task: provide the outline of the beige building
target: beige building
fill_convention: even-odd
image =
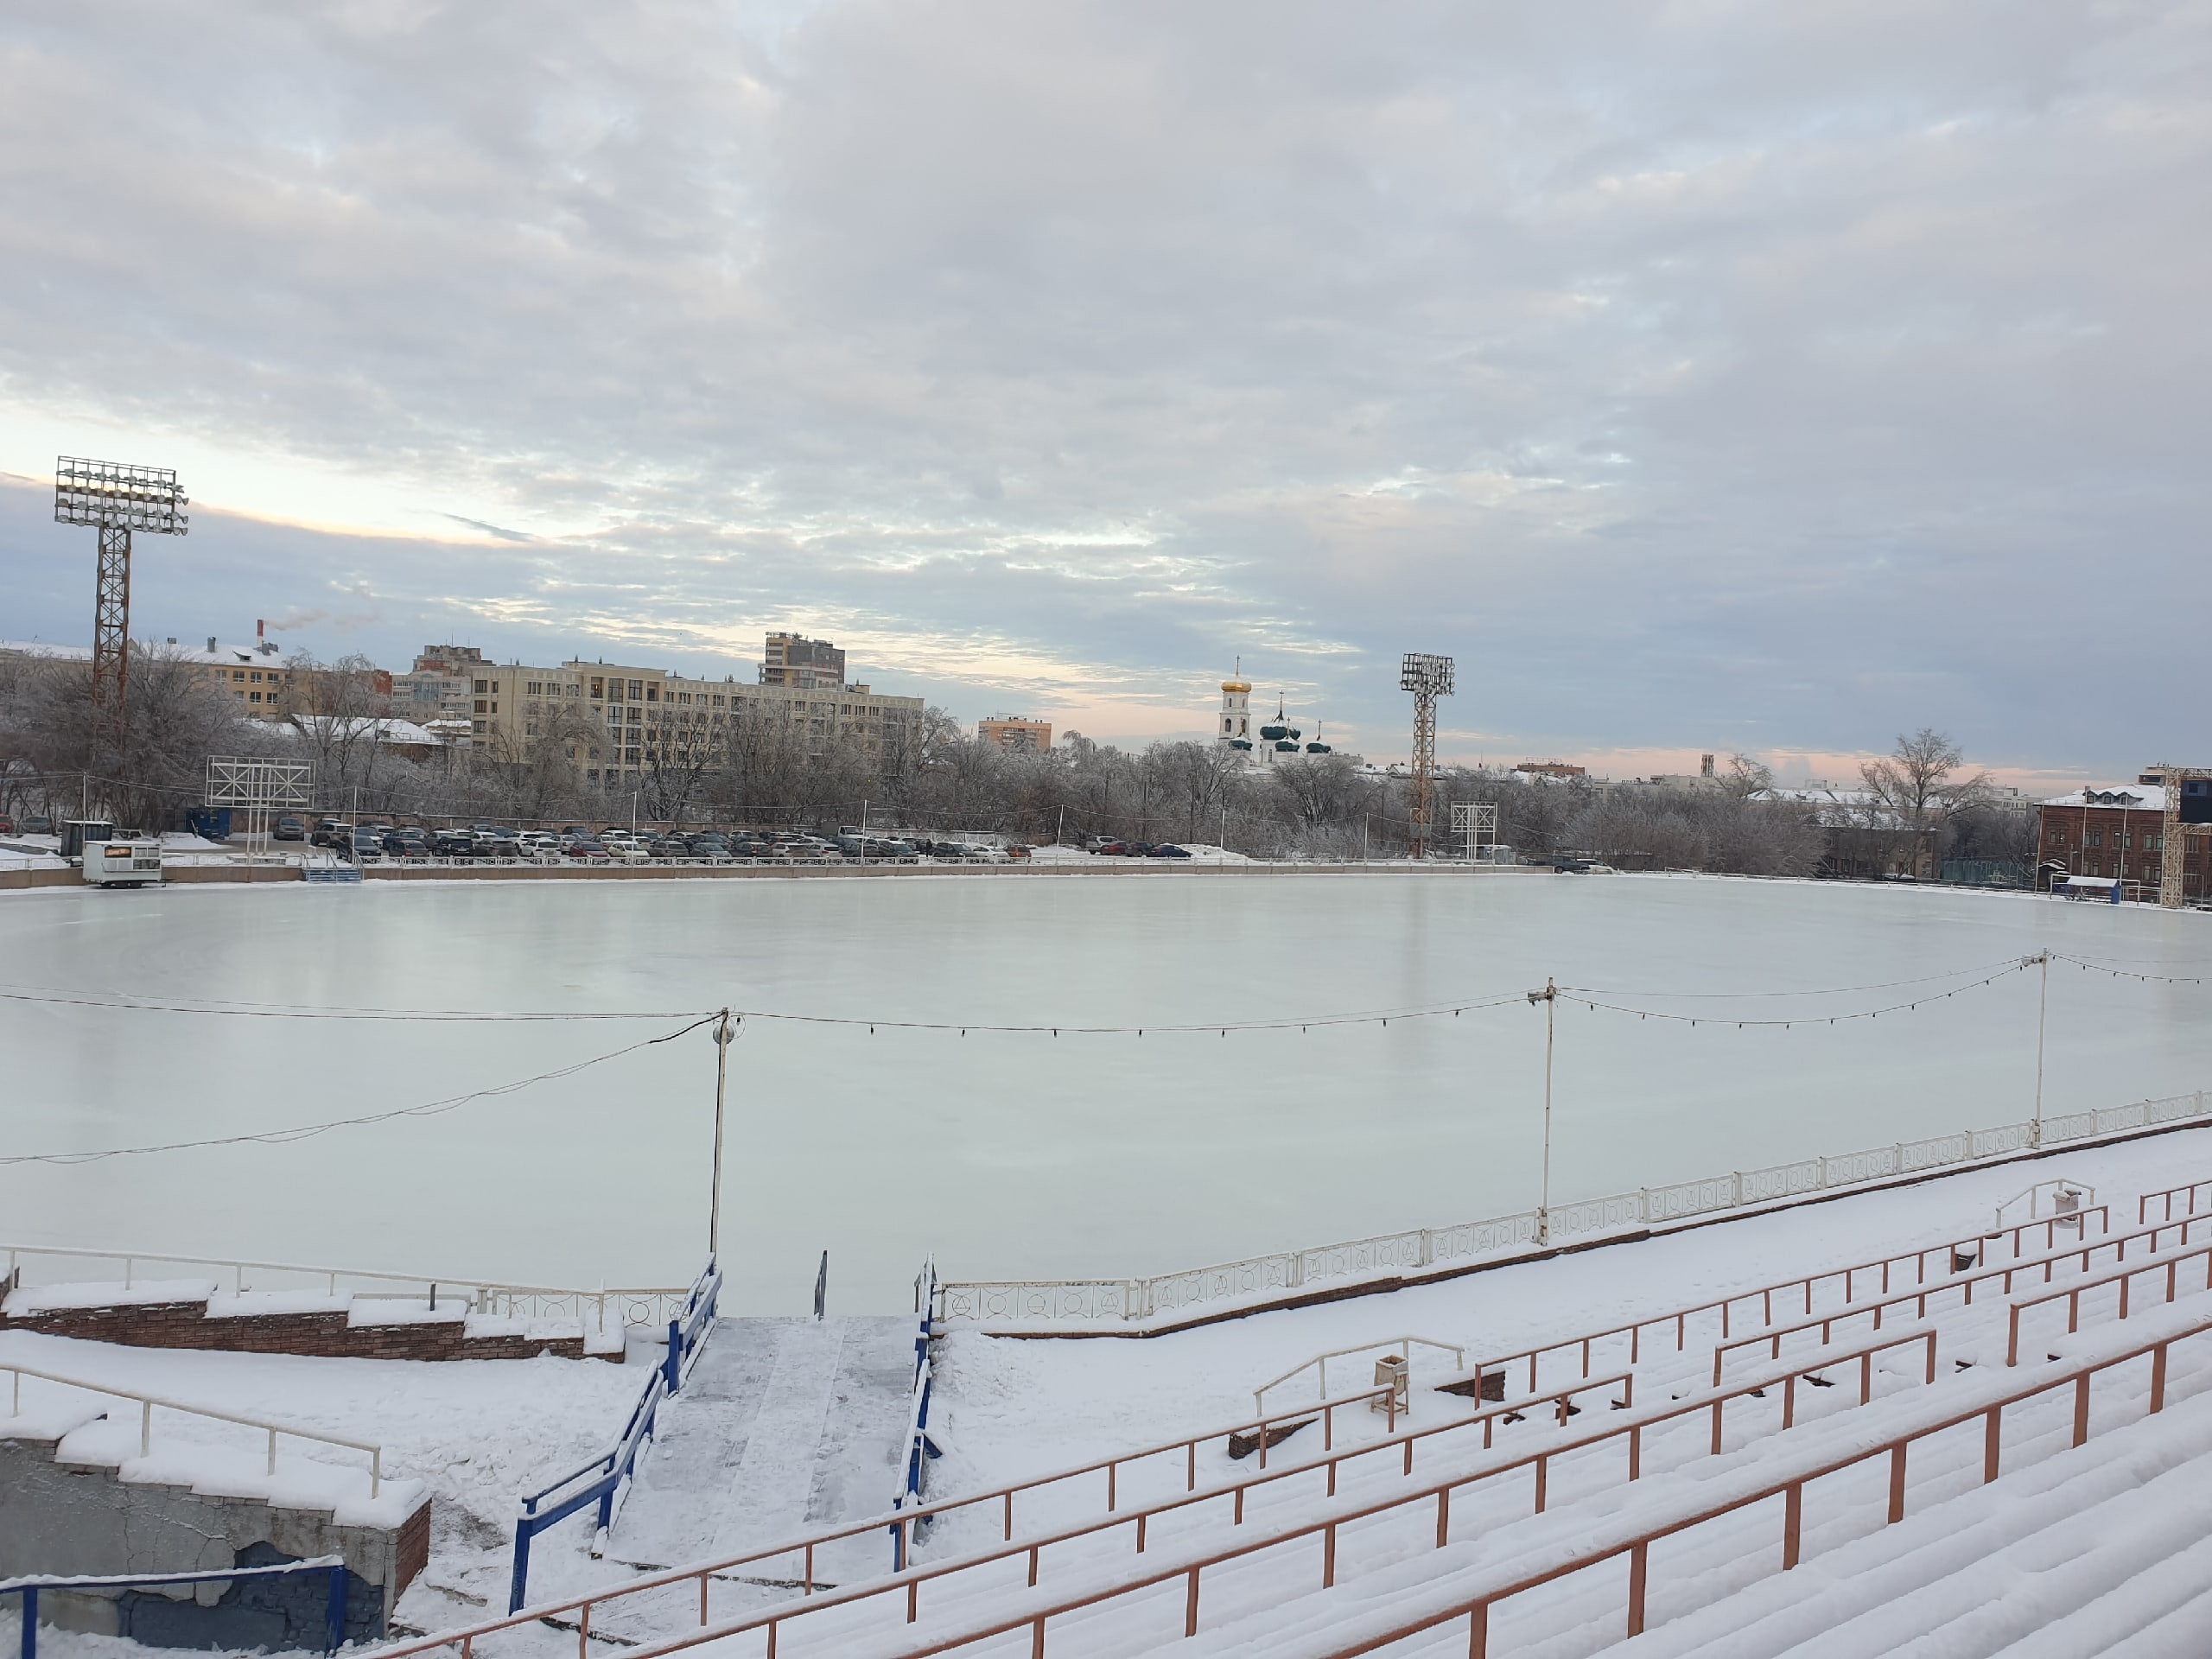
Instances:
[[[1011,750],[1029,750],[1041,753],[1051,748],[1053,731],[1049,722],[1007,714],[981,720],[976,731],[980,741]]]
[[[266,721],[283,720],[293,711],[298,676],[281,660],[275,645],[264,642],[255,646],[224,645],[210,637],[204,650],[181,646],[174,638],[162,644],[149,640],[131,642],[133,656],[157,649],[200,675],[232,701],[240,715]],[[0,642],[0,655],[87,664],[92,660],[90,646],[32,642]]]
[[[786,632],[772,632],[766,637],[764,658],[758,677],[760,684],[807,690],[836,690],[846,684],[846,654],[830,642]]]
[[[833,737],[849,739],[872,763],[883,767],[920,739],[924,706],[918,698],[876,694],[866,684],[802,687],[747,683],[733,674],[719,678],[690,677],[660,668],[575,660],[553,667],[479,664],[468,677],[469,741],[501,759],[524,760],[544,741],[561,744],[590,785],[610,790],[632,787],[655,764],[711,753],[738,723],[767,720],[791,725],[825,748]]]

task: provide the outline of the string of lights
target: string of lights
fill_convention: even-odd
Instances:
[[[1951,989],[1874,1008],[1834,1014],[1800,1014],[1786,1017],[1733,1019],[1725,1015],[1682,1014],[1641,1008],[1605,1001],[1560,987],[1558,1000],[1579,1003],[1591,1009],[1636,1015],[1640,1020],[1656,1020],[1695,1027],[1732,1027],[1738,1030],[1752,1027],[1789,1028],[1799,1025],[1834,1025],[1859,1020],[1873,1020],[1884,1014],[1908,1012],[1929,1004],[1947,1001],[1962,992],[1985,988],[2037,964],[2031,957]]]
[[[2142,982],[2181,985],[2202,985],[2206,982],[2202,976],[2183,976],[2148,973],[2111,967],[2101,962],[2052,952],[2052,961],[2070,963],[2083,971],[2105,974],[2115,979],[2126,979]]]
[[[712,1016],[712,1010],[615,1012],[601,1011],[508,1011],[358,1007],[233,1002],[211,999],[146,1000],[118,993],[48,991],[28,988],[0,988],[0,1001],[137,1012],[155,1012],[265,1019],[430,1022],[572,1022],[662,1020]]]
[[[512,1095],[541,1084],[569,1077],[657,1045],[671,1042],[720,1018],[719,1014],[696,1020],[676,1030],[529,1077],[427,1103],[356,1116],[271,1130],[142,1146],[72,1152],[0,1155],[0,1166],[42,1165],[73,1166],[118,1158],[251,1144],[283,1145],[311,1138],[337,1129],[370,1126],[398,1119],[442,1115],[475,1102]]]

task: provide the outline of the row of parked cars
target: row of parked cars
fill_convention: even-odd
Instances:
[[[1086,844],[1086,849],[1096,855],[1163,858],[1167,859],[1187,859],[1193,856],[1185,848],[1171,843],[1152,843],[1141,841],[1126,842],[1116,837],[1092,837]]]
[[[710,830],[676,832],[572,824],[559,830],[526,830],[484,823],[461,829],[323,818],[310,827],[303,818],[281,818],[273,831],[279,840],[302,840],[329,848],[357,862],[467,862],[614,864],[856,861],[917,862],[925,857],[939,861],[979,861],[1007,858],[1006,851],[948,841],[887,839],[853,833],[830,837],[791,831],[764,832]]]

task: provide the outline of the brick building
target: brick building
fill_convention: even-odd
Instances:
[[[2039,804],[2037,888],[2046,891],[2060,874],[2118,879],[2155,897],[2161,879],[2164,803],[2164,787],[2139,783],[2125,785],[2090,785]],[[2192,900],[2203,894],[2203,861],[2212,847],[2192,836],[2185,852],[2183,895]]]
[[[978,721],[977,734],[981,741],[1010,750],[1047,751],[1052,747],[1052,725],[1048,722],[1011,715],[1000,715]]]

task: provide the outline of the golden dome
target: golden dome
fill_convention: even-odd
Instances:
[[[1222,690],[1226,694],[1249,694],[1251,687],[1249,683],[1239,680],[1232,680],[1222,683]]]

